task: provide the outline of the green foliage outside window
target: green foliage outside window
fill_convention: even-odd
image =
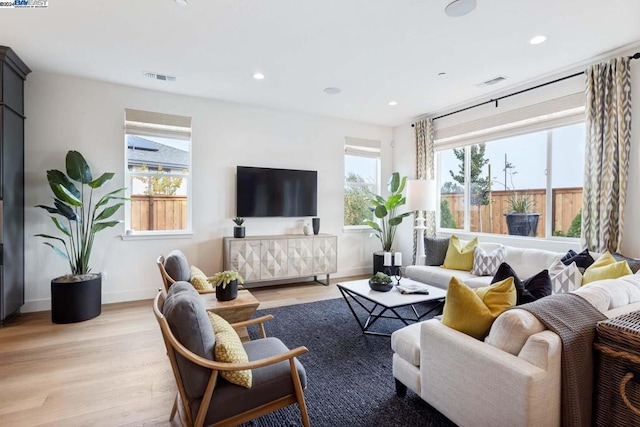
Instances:
[[[440,221],[440,228],[446,228],[457,229],[457,227],[452,213],[449,206],[449,202],[446,200],[441,200],[440,207],[441,216]]]
[[[145,195],[175,195],[177,191],[181,186],[184,178],[178,177],[174,177],[167,175],[162,166],[158,166],[157,170],[159,174],[151,177],[144,177],[136,176],[133,178],[145,184],[146,188],[144,192]],[[140,168],[141,171],[147,171],[148,169],[146,165],[142,165]]]
[[[369,201],[374,195],[364,179],[364,178],[352,172],[347,175],[346,183],[353,183],[358,185],[348,185],[345,189],[344,212],[344,225],[364,225],[364,221],[373,219],[370,202]]]
[[[554,231],[552,235],[559,237],[570,237],[579,238],[581,235],[581,224],[582,216],[580,211],[574,218],[571,223],[569,228],[566,234],[559,230]]]

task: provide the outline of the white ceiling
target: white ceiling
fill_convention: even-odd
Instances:
[[[50,0],[48,9],[0,9],[0,45],[10,46],[34,70],[54,72],[152,89],[292,111],[301,111],[385,125],[397,126],[409,120],[593,58],[610,50],[640,41],[640,0],[479,0],[477,9],[463,18],[448,18],[443,11],[449,0],[189,0],[187,7],[180,7],[172,0]],[[178,76],[176,83],[152,81],[142,76],[143,70]],[[500,75],[508,76],[508,81],[489,87],[476,87],[478,83]],[[542,32],[550,37],[543,45],[531,46],[528,39]],[[327,95],[322,90],[330,85],[343,89],[339,95]],[[258,70],[267,77],[259,82],[251,77]],[[394,108],[386,104],[393,99],[399,103]]]

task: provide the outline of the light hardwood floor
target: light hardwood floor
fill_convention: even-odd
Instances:
[[[176,388],[158,325],[152,313],[152,300],[104,305],[101,316],[89,321],[66,325],[51,324],[49,312],[23,314],[7,327],[0,329],[0,426],[124,426],[143,425],[164,426],[179,425],[168,420]],[[311,283],[250,289],[261,303],[259,309],[337,298],[341,296],[335,284],[352,278],[332,280],[330,287]]]

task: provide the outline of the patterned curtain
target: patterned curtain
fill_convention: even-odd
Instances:
[[[600,252],[607,250],[611,252],[619,251],[622,238],[623,224],[631,140],[631,92],[630,59],[626,57],[620,57],[605,63],[594,65],[587,70],[586,105],[586,140],[582,220],[582,244],[590,250]]]
[[[414,123],[416,146],[416,179],[434,179],[434,131],[432,119],[425,119]],[[425,235],[429,237],[435,236],[435,212],[426,212],[426,226]],[[414,228],[413,235],[413,264],[415,264],[417,247],[417,232]],[[417,212],[413,215],[417,218],[420,213]]]

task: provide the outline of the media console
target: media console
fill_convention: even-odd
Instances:
[[[337,272],[337,236],[326,234],[316,235],[285,235],[251,236],[243,238],[224,237],[223,261],[225,270],[234,270],[240,273],[246,283],[258,282],[307,277],[313,276],[314,280],[318,281],[318,275],[326,275],[326,282],[319,282],[329,286],[330,274]]]

